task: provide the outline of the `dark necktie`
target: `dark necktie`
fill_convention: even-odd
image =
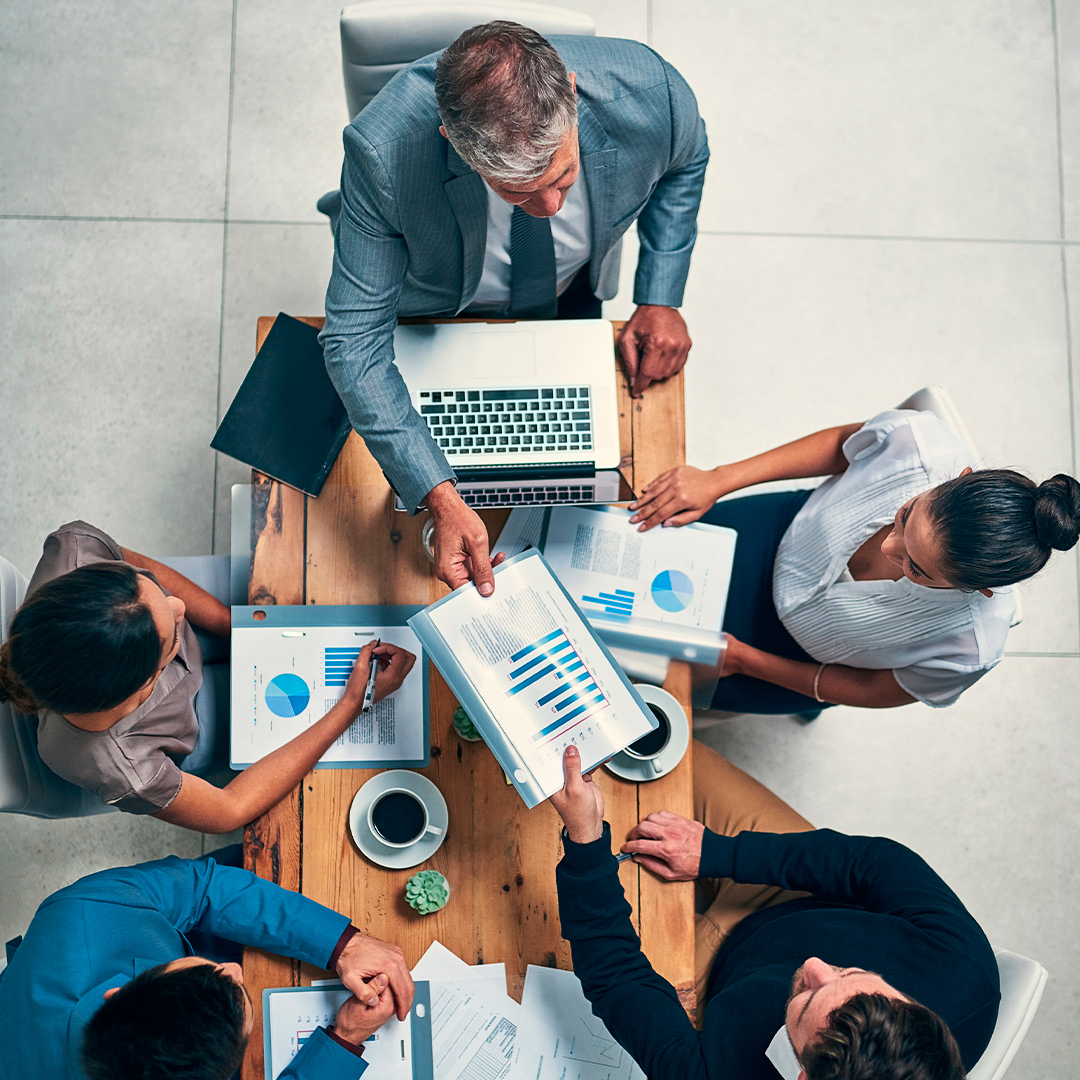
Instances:
[[[556,265],[551,227],[549,218],[534,218],[517,205],[512,213],[510,237],[511,272],[509,317],[517,319],[541,319],[554,318],[557,312],[556,279]]]

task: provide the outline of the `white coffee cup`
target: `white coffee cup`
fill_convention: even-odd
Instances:
[[[373,836],[381,843],[389,847],[400,849],[412,847],[429,834],[441,836],[443,830],[431,823],[428,808],[423,798],[414,791],[401,787],[395,787],[379,793],[371,802],[367,811],[367,825]]]

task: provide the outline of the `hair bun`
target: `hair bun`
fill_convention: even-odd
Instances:
[[[1080,484],[1072,477],[1065,474],[1058,474],[1039,485],[1035,493],[1034,514],[1035,527],[1040,541],[1055,549],[1064,551],[1072,548],[1080,537]]]

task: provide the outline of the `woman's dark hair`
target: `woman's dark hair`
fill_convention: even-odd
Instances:
[[[803,1050],[801,1063],[809,1080],[964,1080],[965,1072],[955,1039],[942,1019],[923,1005],[878,994],[856,994],[830,1013],[826,1025]]]
[[[1017,583],[1035,575],[1046,564],[1052,549],[1070,550],[1080,537],[1080,483],[1068,475],[1058,474],[1040,484],[1013,470],[997,469],[966,473],[933,489],[926,511],[943,549],[943,574],[954,587],[967,591],[989,589]]]
[[[15,613],[7,639],[0,650],[0,701],[9,701],[16,709],[30,714],[44,707],[62,714],[85,714],[112,708],[131,696],[157,672],[163,644],[149,607],[140,599],[137,573],[129,565],[118,563],[96,563],[73,570],[38,587]]]
[[[162,965],[142,973],[116,991],[93,1015],[84,1031],[81,1055],[83,1069],[90,1080],[227,1080],[240,1066],[247,1042],[244,991],[214,964],[201,964],[169,971]]]

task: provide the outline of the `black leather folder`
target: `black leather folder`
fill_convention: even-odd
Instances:
[[[278,315],[211,443],[212,448],[237,459],[286,484],[315,497],[319,493],[350,431],[346,410],[326,372],[317,329],[282,313]]]

